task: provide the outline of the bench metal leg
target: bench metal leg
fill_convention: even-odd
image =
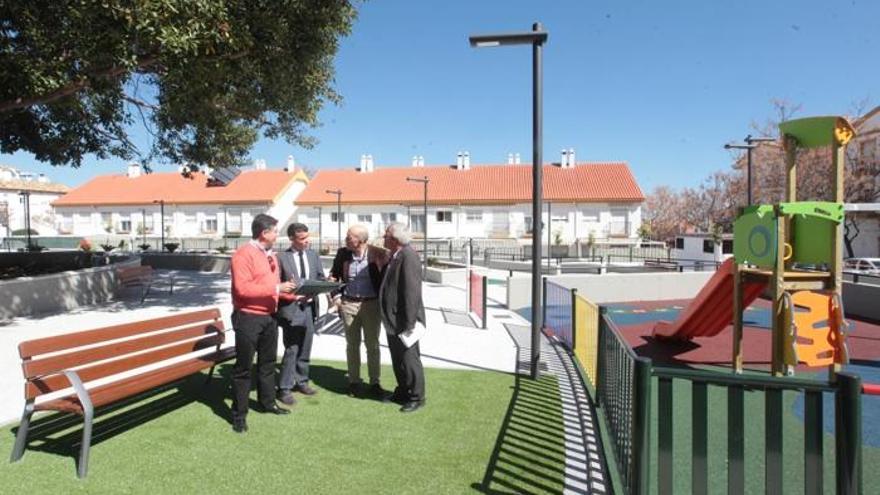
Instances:
[[[14,446],[10,460],[11,463],[20,460],[24,453],[26,447],[30,421],[34,411],[34,403],[30,401],[26,403],[23,413],[21,421],[17,432]]]
[[[216,366],[216,364],[214,364],[210,369],[207,377],[205,381],[205,386],[209,385],[212,379],[214,370]]]
[[[78,478],[86,478],[88,467],[89,453],[92,435],[93,409],[90,404],[88,408],[84,408],[84,422],[82,442],[77,471]]]

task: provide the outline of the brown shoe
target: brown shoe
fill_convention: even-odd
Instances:
[[[306,383],[302,383],[295,386],[293,390],[300,393],[304,395],[310,396],[314,395],[318,392]]]
[[[291,406],[297,403],[292,392],[288,390],[279,390],[276,396],[277,400],[281,402],[286,405]]]

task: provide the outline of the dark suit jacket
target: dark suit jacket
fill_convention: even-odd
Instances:
[[[303,326],[311,324],[312,316],[316,314],[315,301],[305,305],[298,302],[286,300],[283,294],[279,298],[279,308],[276,316],[283,322],[296,326]],[[299,257],[294,250],[289,249],[277,254],[280,270],[280,281],[287,281],[292,279],[299,284],[298,270],[295,265],[299,263]],[[310,280],[325,280],[323,269],[319,256],[309,248],[304,253]]]
[[[373,287],[378,295],[382,280],[382,272],[387,264],[390,255],[386,249],[371,245],[368,245],[367,250],[368,271]],[[353,252],[346,247],[343,247],[338,250],[334,259],[330,274],[333,277],[338,281],[348,283],[348,269],[353,257]],[[333,293],[333,296],[337,295],[338,291]]]
[[[409,245],[401,249],[396,259],[391,260],[386,268],[384,277],[379,294],[380,311],[384,325],[389,333],[396,335],[414,328],[417,321],[426,324],[425,311],[422,298],[422,268],[418,254]]]

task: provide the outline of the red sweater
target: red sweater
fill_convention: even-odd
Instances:
[[[277,310],[278,301],[277,286],[280,282],[280,277],[277,258],[273,253],[269,258],[264,251],[252,243],[248,243],[238,248],[231,258],[232,284],[232,299],[234,309],[249,313],[267,315],[273,314]]]

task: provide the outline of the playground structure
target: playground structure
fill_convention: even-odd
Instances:
[[[748,205],[734,223],[734,257],[723,264],[691,303],[674,322],[657,322],[653,332],[656,337],[683,340],[717,335],[733,320],[733,367],[736,373],[742,373],[743,310],[764,292],[772,299],[772,336],[771,373],[776,376],[793,373],[795,364],[802,362],[810,366],[828,366],[832,377],[847,360],[841,292],[842,286],[842,238],[845,149],[855,133],[850,123],[840,116],[806,118],[784,122],[780,126],[780,136],[785,156],[785,202],[774,205]],[[799,149],[810,149],[831,145],[831,183],[834,202],[797,201],[797,154]]]

